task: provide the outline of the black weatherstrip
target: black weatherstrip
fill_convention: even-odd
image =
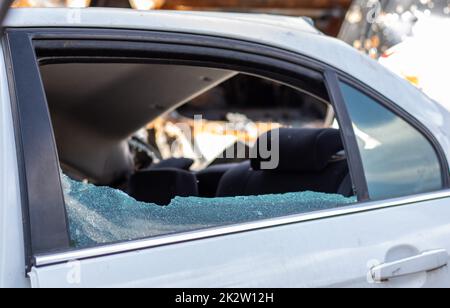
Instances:
[[[363,165],[356,137],[353,128],[351,124],[352,122],[346,107],[339,85],[339,81],[337,75],[334,71],[329,70],[325,72],[325,77],[330,98],[333,103],[339,124],[346,150],[347,158],[349,162],[350,173],[358,199],[358,201],[363,202],[370,200],[367,181],[364,172]]]
[[[33,264],[31,255],[46,252],[65,250],[69,249],[70,244],[65,206],[59,171],[58,160],[50,118],[36,57],[31,39],[27,33],[16,31],[7,31],[6,35],[8,71],[12,105],[14,113],[18,159],[20,163],[19,170],[21,185],[22,202],[24,222],[27,272]]]

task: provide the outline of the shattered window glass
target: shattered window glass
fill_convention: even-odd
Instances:
[[[81,182],[75,181],[62,174],[62,180],[68,215],[72,245],[76,248],[84,248],[97,245],[196,230],[212,227],[234,224],[334,208],[348,205],[357,202],[356,198],[346,198],[340,195],[336,195],[312,192],[303,192],[274,195],[267,195],[244,197],[220,198],[177,197],[167,206],[163,207],[153,204],[136,201],[122,191],[106,187],[100,187]]]

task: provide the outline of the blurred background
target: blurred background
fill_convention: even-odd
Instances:
[[[307,16],[313,18],[318,28],[325,33],[330,35],[337,36],[347,11],[351,4],[351,0],[16,0],[14,6],[19,7],[34,6],[61,7],[59,6],[82,7],[110,7],[131,8],[145,10],[154,9],[177,10],[197,10],[218,11],[251,12],[277,14],[293,16]]]

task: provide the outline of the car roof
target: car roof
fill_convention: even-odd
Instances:
[[[309,18],[301,17],[292,17],[277,15],[218,12],[182,11],[175,11],[155,10],[143,11],[127,9],[109,8],[85,8],[81,9],[59,8],[18,8],[11,9],[8,17],[5,21],[5,26],[10,27],[20,27],[49,25],[68,26],[75,24],[82,26],[95,26],[119,28],[147,29],[151,28],[154,29],[155,23],[163,19],[170,20],[182,18],[186,24],[193,23],[194,25],[199,17],[203,22],[203,29],[210,22],[216,23],[222,21],[245,23],[272,26],[298,31],[320,34],[320,31],[315,28]],[[76,14],[79,13],[82,18],[78,20]],[[167,27],[168,23],[163,26]]]
[[[205,12],[159,11],[141,11],[126,9],[90,8],[88,9],[12,9],[5,21],[5,27],[74,27],[128,29],[163,31],[197,34],[224,37],[249,41],[272,46],[295,52],[327,64],[356,78],[396,104],[418,120],[428,128],[438,140],[446,153],[448,161],[450,161],[450,113],[413,86],[375,61],[362,54],[342,41],[322,35],[305,18],[286,17],[261,14],[248,14]]]

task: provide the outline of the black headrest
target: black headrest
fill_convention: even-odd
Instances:
[[[163,160],[157,164],[151,166],[149,169],[155,170],[156,169],[165,169],[170,168],[184,170],[189,171],[189,170],[194,163],[194,160],[186,158],[168,158],[170,159]]]
[[[140,171],[131,176],[128,185],[128,194],[139,201],[161,205],[166,205],[170,204],[171,200],[177,196],[182,197],[198,196],[198,190],[197,179],[193,173],[187,171],[176,169],[160,169]]]
[[[278,154],[279,161],[278,166],[273,170],[282,171],[320,171],[326,168],[333,156],[344,149],[339,130],[333,129],[302,129],[283,128],[274,130],[260,136],[253,150],[253,157],[257,157],[251,160],[251,165],[254,170],[261,170],[261,163],[273,160],[273,158],[267,158],[266,150],[270,151],[271,155]],[[279,151],[272,151],[271,147],[272,143],[272,137],[279,136]]]

